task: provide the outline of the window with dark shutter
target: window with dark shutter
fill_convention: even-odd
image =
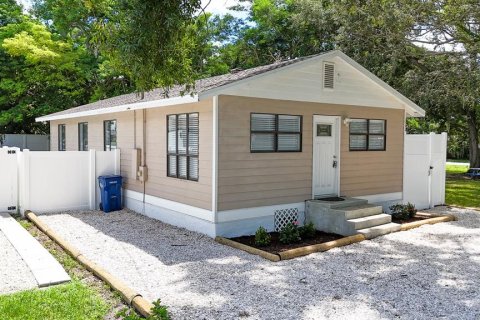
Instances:
[[[167,115],[167,176],[183,179],[198,181],[199,162],[198,158],[199,148],[199,117],[198,113],[191,113],[187,114],[183,114]]]
[[[251,133],[250,137],[251,143],[251,152],[301,152],[302,130],[302,116],[296,115],[262,114],[258,113],[251,113]]]
[[[353,119],[349,122],[350,142],[350,151],[386,151],[386,120]]]

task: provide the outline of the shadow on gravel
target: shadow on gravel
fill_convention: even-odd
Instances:
[[[118,241],[132,245],[154,256],[167,265],[173,265],[181,263],[205,260],[219,258],[224,256],[221,250],[208,252],[202,249],[201,243],[207,242],[214,243],[220,247],[223,247],[208,236],[181,228],[166,224],[159,221],[128,210],[123,210],[106,214],[100,211],[77,211],[65,212],[70,216],[92,227],[101,233]],[[53,215],[57,215],[54,213],[47,213],[43,216]]]
[[[341,248],[296,259],[274,263],[216,243],[208,237],[168,225],[132,212],[123,211],[107,215],[97,212],[70,212],[70,216],[111,238],[104,243],[90,243],[88,234],[73,230],[71,236],[81,238],[82,245],[94,247],[115,259],[115,251],[109,251],[109,241],[121,242],[123,250],[130,252],[130,258],[125,254],[121,259],[132,259],[131,263],[124,261],[109,271],[120,276],[135,273],[144,273],[147,277],[136,280],[135,286],[150,299],[160,298],[169,306],[174,318],[189,319],[236,319],[249,316],[253,319],[370,319],[391,318],[414,319],[449,318],[479,319],[480,315],[480,279],[477,274],[480,269],[480,216],[465,214],[467,219],[393,234]]]

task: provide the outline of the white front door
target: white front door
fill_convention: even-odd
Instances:
[[[313,123],[313,196],[315,197],[324,195],[339,196],[339,163],[340,121],[340,117],[334,116],[319,116],[315,115]]]

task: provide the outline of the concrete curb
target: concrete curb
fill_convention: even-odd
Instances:
[[[427,219],[419,221],[410,222],[410,223],[401,224],[401,226],[400,231],[404,231],[419,227],[423,225],[430,224],[434,224],[444,222],[455,221],[458,219],[453,215],[448,214],[446,215],[436,215],[427,213],[419,212],[416,215],[432,217]]]
[[[225,238],[217,236],[215,239],[216,242],[232,247],[238,249],[245,251],[251,254],[258,255],[268,260],[275,262],[277,262],[281,260],[280,256],[278,254],[274,254],[255,248],[235,241]]]
[[[302,247],[285,251],[275,254],[270,253],[232,240],[226,238],[220,237],[215,238],[216,242],[238,249],[242,250],[255,255],[258,255],[266,259],[271,261],[276,262],[283,260],[287,260],[317,252],[323,252],[329,250],[333,248],[344,246],[354,243],[366,240],[365,236],[360,234],[350,236],[331,241],[324,243]]]
[[[120,293],[125,302],[129,305],[133,306],[142,316],[147,317],[153,314],[151,312],[153,304],[144,299],[142,295],[130,288],[123,282],[95,263],[84,256],[81,252],[71,245],[64,239],[51,229],[37,217],[34,213],[29,210],[25,210],[25,216],[43,232],[65,250],[69,254],[86,268],[109,285],[111,288]]]

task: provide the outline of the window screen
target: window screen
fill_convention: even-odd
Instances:
[[[350,135],[350,151],[382,151],[386,150],[386,120],[353,119],[352,120],[349,125]]]
[[[301,135],[302,117],[297,115],[289,115],[267,114],[251,113],[251,134],[250,138],[251,142],[251,152],[297,152],[301,151],[302,133]]]
[[[197,181],[198,181],[199,162],[198,158],[199,146],[199,118],[198,113],[192,113],[188,114],[167,115],[167,176]]]
[[[104,121],[104,149],[105,151],[109,151],[117,149],[117,124],[116,120],[108,120]]]
[[[66,149],[66,128],[65,124],[62,124],[58,125],[58,150],[61,151],[65,151]]]
[[[78,150],[81,151],[88,151],[88,123],[84,122],[78,124]]]

